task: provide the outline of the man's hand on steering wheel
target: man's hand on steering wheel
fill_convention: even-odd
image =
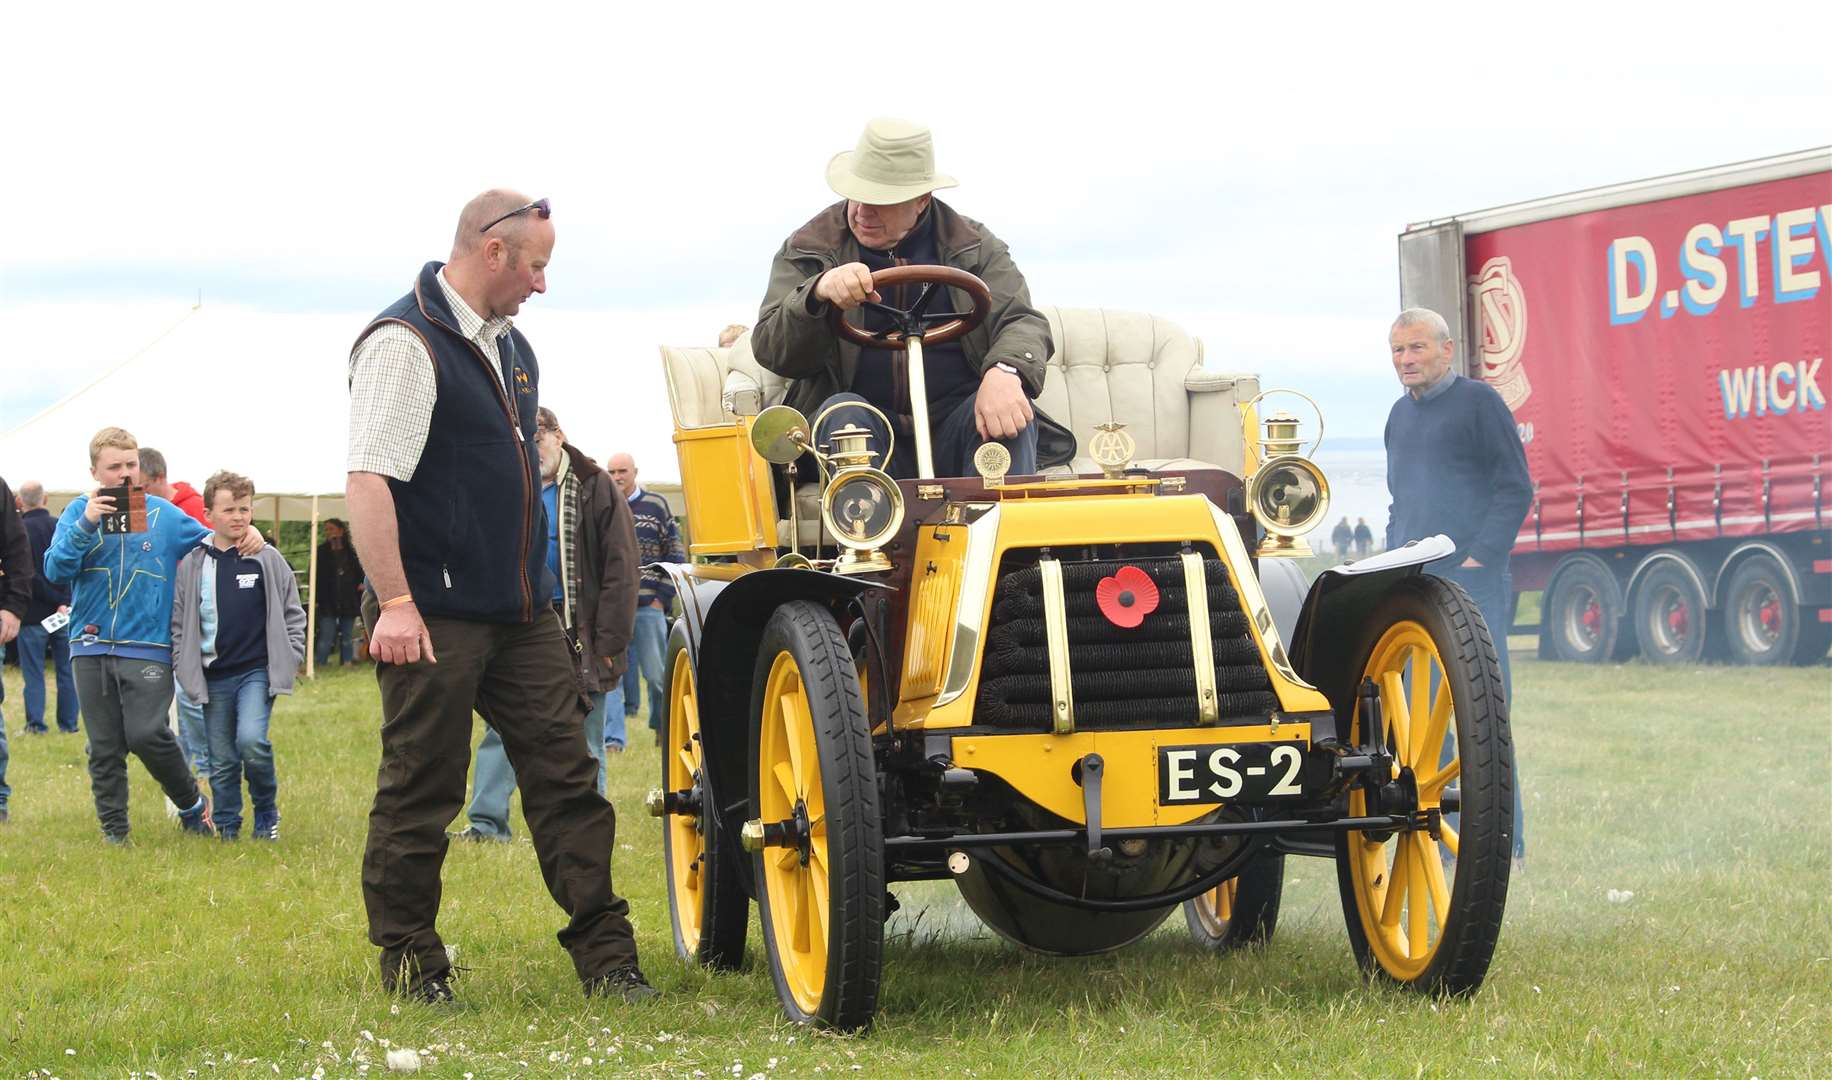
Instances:
[[[975,417],[977,430],[983,439],[1003,439],[1017,436],[1033,419],[1033,409],[1020,377],[997,366],[986,368],[975,402]]]
[[[816,283],[814,291],[817,299],[832,305],[840,311],[850,311],[869,301],[877,303],[883,299],[873,286],[872,273],[861,261],[837,266],[823,273]]]

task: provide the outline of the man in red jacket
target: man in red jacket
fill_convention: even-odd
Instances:
[[[206,527],[215,530],[208,517],[202,496],[186,482],[169,482],[167,462],[162,453],[149,447],[142,447],[138,450],[142,483],[148,494],[157,496],[171,502],[190,517]],[[181,745],[195,775],[208,779],[212,772],[202,705],[192,701],[175,682],[175,702],[179,715],[179,730]]]
[[[202,496],[185,481],[170,482],[167,475],[167,464],[163,454],[153,448],[143,447],[139,450],[141,463],[142,481],[148,493],[166,499],[195,520],[207,527],[211,527]]]

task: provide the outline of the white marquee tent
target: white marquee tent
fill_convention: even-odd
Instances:
[[[88,473],[87,442],[101,427],[120,426],[165,454],[173,477],[200,487],[211,472],[224,467],[251,477],[257,486],[256,523],[342,517],[347,419],[347,356],[368,313],[286,314],[204,304],[187,311],[181,305],[150,319],[143,307],[126,316],[145,326],[123,328],[106,308],[45,314],[35,325],[59,329],[32,353],[56,366],[59,353],[88,361],[89,379],[61,400],[0,435],[0,472],[14,488],[35,479],[55,494],[53,509],[94,485]],[[541,402],[556,412],[571,441],[600,462],[617,450],[635,453],[642,482],[664,490],[677,487],[678,474],[658,345],[708,341],[732,318],[724,309],[605,312],[541,310],[538,297],[517,320],[542,363]],[[92,355],[129,339],[139,343],[119,359]]]

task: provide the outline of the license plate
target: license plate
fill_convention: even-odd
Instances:
[[[1304,795],[1299,783],[1305,744],[1296,742],[1258,742],[1233,744],[1159,747],[1158,752],[1158,800],[1160,805],[1184,805],[1258,801]]]

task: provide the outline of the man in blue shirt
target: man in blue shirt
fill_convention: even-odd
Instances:
[[[664,655],[675,589],[664,571],[647,569],[649,563],[686,563],[682,539],[671,509],[662,497],[641,488],[637,482],[637,469],[631,454],[613,453],[606,468],[615,487],[627,498],[639,551],[639,563],[643,567],[628,669],[623,681],[625,717],[635,716],[642,700],[644,684],[648,685],[649,723],[659,746],[668,706]]]
[[[1507,645],[1512,594],[1508,557],[1531,503],[1531,482],[1524,453],[1511,412],[1492,386],[1459,376],[1452,368],[1454,346],[1445,319],[1426,308],[1401,311],[1389,333],[1390,356],[1405,393],[1393,405],[1386,425],[1387,483],[1392,500],[1386,538],[1387,549],[1443,532],[1457,545],[1452,555],[1428,567],[1432,573],[1462,585],[1480,609],[1496,646],[1506,695],[1511,699],[1511,673]],[[1524,855],[1519,785],[1516,780],[1515,856]]]

